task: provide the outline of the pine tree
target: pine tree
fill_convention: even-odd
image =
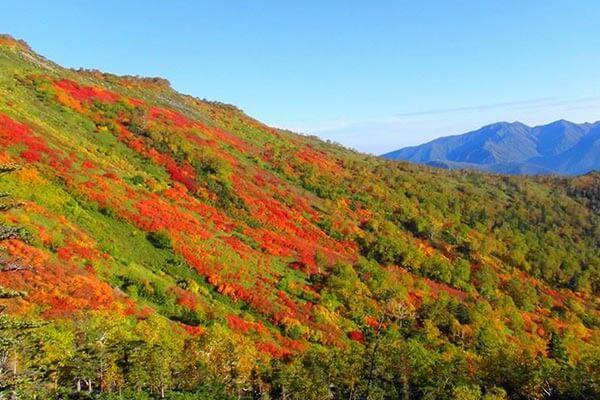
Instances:
[[[15,238],[23,240],[27,240],[27,233],[23,228],[4,225],[0,225],[0,241]],[[22,205],[22,203],[16,202],[12,199],[9,193],[0,192],[0,212],[4,212],[13,209]],[[6,174],[14,172],[20,168],[18,165],[12,164],[0,165],[0,177]],[[3,265],[4,268],[0,268],[1,272],[7,270],[7,266]]]
[[[568,362],[569,358],[568,356],[568,352],[559,334],[552,332],[547,346],[548,355],[552,358],[560,362]]]

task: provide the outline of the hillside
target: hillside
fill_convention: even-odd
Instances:
[[[448,169],[477,169],[492,172],[511,174],[542,175],[546,174],[579,175],[600,169],[600,122],[577,124],[565,120],[561,120],[542,126],[530,127],[518,122],[510,123],[503,122],[486,126],[478,130],[461,135],[440,138],[419,146],[405,148],[385,154],[383,158],[410,161]]]
[[[33,52],[27,45],[4,35],[0,40],[0,191],[4,193],[0,216],[0,394],[20,398],[323,399],[394,398],[413,399],[593,398],[600,396],[600,224],[598,175],[576,178],[525,178],[436,169],[364,155],[324,141],[265,126],[233,106],[177,94],[165,80],[65,69]]]

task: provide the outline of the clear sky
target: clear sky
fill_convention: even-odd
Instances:
[[[176,89],[195,96],[235,104],[251,115],[269,124],[325,137],[363,151],[381,153],[446,135],[462,133],[501,120],[539,124],[562,118],[579,122],[600,120],[600,1],[529,0],[417,1],[283,0],[95,1],[4,1],[0,15],[0,30],[27,41],[36,51],[67,67],[95,68],[114,73],[166,77]]]

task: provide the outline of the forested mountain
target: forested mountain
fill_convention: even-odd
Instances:
[[[491,399],[596,398],[600,397],[600,254],[599,175],[574,178],[500,176],[466,171],[449,171],[367,156],[324,141],[265,126],[232,106],[179,94],[165,80],[66,69],[34,53],[26,44],[3,35],[0,39],[0,152],[2,204],[0,210],[0,398],[199,399]]]
[[[406,148],[382,155],[386,159],[405,160],[450,169],[477,169],[499,173],[539,175],[544,174],[579,175],[600,169],[600,122],[577,124],[565,120],[561,120],[542,126],[530,127],[518,122],[510,123],[502,122],[486,126],[478,130],[461,135],[440,138],[419,146]]]

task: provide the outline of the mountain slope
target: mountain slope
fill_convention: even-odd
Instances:
[[[449,169],[470,168],[493,172],[516,174],[550,174],[577,175],[600,169],[598,131],[600,123],[586,123],[578,125],[568,121],[562,120],[532,128],[518,122],[512,123],[504,122],[490,125],[462,135],[440,138],[426,144],[394,151],[381,156],[388,159],[411,161]]]
[[[65,70],[9,37],[0,38],[0,163],[6,167],[0,185],[14,199],[1,208],[0,329],[7,340],[0,341],[0,391],[41,398],[83,397],[84,390],[103,398],[141,398],[145,396],[181,398],[452,398],[530,398],[545,390],[572,398],[597,396],[600,319],[598,296],[600,292],[600,218],[596,211],[598,179],[521,178],[448,171],[378,159],[307,137],[265,126],[232,106],[178,94],[162,79],[116,76],[95,71]],[[482,156],[492,159],[502,152],[491,149]]]

